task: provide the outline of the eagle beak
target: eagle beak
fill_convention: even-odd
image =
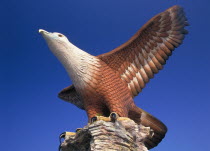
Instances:
[[[47,34],[50,33],[42,29],[39,29],[39,33],[43,34],[43,33]]]

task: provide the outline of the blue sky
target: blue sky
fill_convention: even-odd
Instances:
[[[77,128],[82,127],[87,123],[86,113],[72,105],[60,100],[57,96],[58,91],[71,84],[71,82],[66,72],[60,63],[49,50],[44,40],[38,32],[40,28],[50,31],[63,33],[78,47],[94,55],[97,55],[109,51],[125,42],[145,23],[152,17],[158,13],[174,5],[178,4],[184,7],[191,26],[187,28],[190,33],[186,38],[183,43],[174,53],[167,63],[162,71],[158,74],[150,82],[139,96],[135,98],[136,104],[160,119],[166,124],[169,130],[164,140],[152,151],[197,151],[210,150],[209,136],[210,118],[210,80],[209,76],[210,72],[210,53],[209,48],[210,20],[209,16],[210,12],[209,6],[210,2],[206,0],[199,1],[169,0],[91,0],[79,0],[75,1],[71,0],[38,0],[34,1],[24,0],[18,1],[13,0],[5,2],[1,2],[0,9],[1,18],[0,29],[1,54],[0,55],[0,123],[0,142],[1,150],[8,151],[23,151],[27,150],[34,151],[56,151],[59,144],[58,139],[59,134],[65,131],[73,131]]]

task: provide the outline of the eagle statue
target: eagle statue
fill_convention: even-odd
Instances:
[[[184,27],[189,25],[182,7],[178,6],[174,6],[155,16],[139,29],[135,35],[133,36],[125,43],[111,51],[98,56],[94,56],[80,49],[71,43],[63,34],[54,32],[53,33],[40,29],[39,31],[46,41],[50,49],[63,65],[74,83],[68,87],[63,89],[57,96],[62,99],[73,104],[87,112],[88,119],[90,123],[96,121],[98,116],[110,117],[113,119],[117,120],[117,117],[127,117],[142,125],[150,127],[154,130],[154,136],[146,141],[146,146],[150,149],[156,146],[164,137],[167,131],[167,127],[159,120],[140,108],[136,106],[133,99],[138,95],[149,81],[157,73],[161,70],[174,49],[178,47],[182,42],[185,36],[188,32]]]

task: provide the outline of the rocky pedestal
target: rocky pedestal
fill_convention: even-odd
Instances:
[[[65,139],[63,143],[61,144],[60,149],[63,151],[148,151],[148,150],[145,146],[144,142],[147,138],[152,137],[153,133],[153,132],[149,127],[145,127],[141,125],[138,125],[133,121],[129,119],[113,122],[108,122],[100,120],[86,126],[80,130],[76,133],[66,133]]]

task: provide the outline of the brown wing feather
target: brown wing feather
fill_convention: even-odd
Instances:
[[[173,50],[181,44],[187,32],[188,31],[183,28],[188,25],[188,23],[183,10],[180,6],[174,6],[157,15],[148,21],[132,38],[122,45],[111,51],[107,53],[97,56],[109,66],[114,69],[128,85],[128,87],[131,91],[134,97],[140,92],[144,88],[146,83],[149,82],[149,79],[153,78],[155,73],[162,69],[167,60],[172,53]]]
[[[58,97],[61,99],[71,103],[75,105],[79,108],[84,110],[84,106],[83,102],[80,98],[78,93],[77,93],[75,88],[74,85],[71,85],[65,88],[61,91],[59,92]]]

